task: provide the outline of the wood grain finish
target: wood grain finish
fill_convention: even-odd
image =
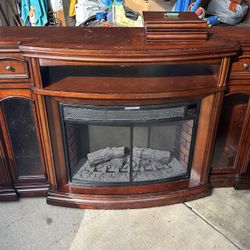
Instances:
[[[225,41],[224,39],[216,34],[211,39],[206,42],[199,42],[187,43],[183,42],[153,43],[145,43],[145,33],[143,28],[111,28],[108,30],[101,28],[95,28],[94,33],[92,28],[66,28],[59,29],[51,27],[50,36],[45,36],[40,41],[26,42],[19,47],[25,56],[47,59],[57,59],[76,61],[81,61],[89,64],[116,64],[153,63],[157,63],[171,61],[180,61],[221,58],[225,56],[233,56],[240,47],[238,43]],[[43,27],[39,31],[42,36],[46,30]],[[100,42],[100,37],[103,37],[101,45],[102,49],[98,49]],[[67,37],[67,43],[63,42],[65,37]]]
[[[230,79],[238,80],[242,79],[246,79],[250,80],[250,53],[248,52],[244,53],[238,58],[236,59],[232,62],[231,70]]]
[[[55,172],[53,157],[51,147],[51,141],[49,136],[48,127],[47,116],[45,110],[45,106],[43,97],[39,95],[36,96],[36,101],[37,105],[36,108],[38,117],[38,121],[41,135],[42,146],[44,154],[44,158],[46,166],[46,173],[49,179],[51,189],[56,189],[57,185],[56,183]]]
[[[243,127],[241,135],[240,147],[239,147],[237,160],[236,161],[235,166],[237,173],[235,187],[237,189],[243,189],[250,188],[250,138],[250,108],[250,98],[249,98],[247,110],[245,117],[244,127]]]
[[[208,196],[211,192],[208,185],[201,185],[201,186],[187,189],[188,190],[177,190],[170,192],[151,194],[131,196],[121,195],[114,196],[88,195],[71,195],[70,193],[50,192],[48,194],[47,200],[48,204],[62,206],[73,207],[77,208],[100,209],[117,209],[140,208],[145,208],[158,206],[162,206],[184,202]]]
[[[29,176],[21,176],[18,172],[16,167],[14,150],[13,149],[13,145],[10,136],[5,114],[2,105],[0,111],[0,120],[1,128],[3,132],[3,141],[5,145],[6,150],[5,155],[6,164],[11,177],[12,182],[11,183],[16,193],[20,196],[30,196],[28,197],[37,196],[44,196],[48,191],[48,186],[49,188],[48,182],[46,176],[46,172],[44,168],[43,171],[44,175],[34,175],[32,169],[29,170],[30,174]],[[17,89],[7,90],[5,89],[0,91],[0,99],[2,104],[5,100],[18,99],[24,99],[32,102],[32,92],[28,89]],[[27,113],[31,111],[33,116],[34,116],[36,129],[35,129],[38,140],[40,143],[40,135],[36,120],[36,114],[34,110],[33,102],[32,105],[32,110],[27,110]],[[43,167],[43,154],[40,147],[39,148],[41,157],[42,165]],[[34,163],[34,168],[37,167],[35,161]]]
[[[2,133],[2,131],[0,131],[0,201],[8,201],[17,200],[17,193],[14,187],[13,187],[10,173],[7,162],[6,161],[6,156],[5,158],[6,153],[4,147]],[[1,112],[0,110],[0,114],[1,116]]]
[[[220,124],[220,128],[217,133],[218,144],[220,144],[221,138],[226,138],[224,143],[225,151],[219,161],[218,160],[211,172],[210,180],[213,186],[217,187],[230,186],[239,187],[242,185],[239,183],[243,182],[242,187],[248,188],[250,181],[248,172],[249,170],[249,151],[250,147],[249,142],[249,124],[250,119],[249,112],[249,92],[244,93],[244,87],[239,91],[233,90],[229,92],[232,97],[235,96],[233,100],[238,98],[237,106],[233,106],[233,109],[228,105],[229,110],[233,110],[233,112],[225,112],[220,116],[223,118]],[[248,99],[247,103],[243,102],[243,106],[239,101],[243,99],[242,96],[236,93],[243,93],[244,100]],[[213,154],[216,159],[218,151]],[[223,132],[223,120],[225,124]],[[216,150],[220,150],[219,148]],[[229,160],[225,160],[228,158]]]
[[[226,127],[228,123],[226,121],[224,132],[222,128],[217,134],[217,141],[223,133],[230,141],[226,141],[232,145],[235,136],[239,136],[239,140],[237,143],[237,150],[232,163],[225,165],[222,158],[220,162],[221,168],[214,168],[211,170],[210,179],[212,186],[216,187],[233,186],[239,189],[250,187],[250,181],[249,168],[250,164],[249,153],[249,143],[250,139],[249,134],[249,104],[246,103],[244,107],[245,113],[241,107],[237,113],[235,109],[234,114],[228,114],[226,119],[231,122],[231,124],[225,135]],[[249,32],[249,28],[243,27],[237,29],[237,33],[232,34],[236,29],[231,27],[227,27],[222,30],[221,27],[217,30],[221,32],[228,38],[240,41],[242,50],[238,57],[233,57],[229,75],[227,83],[228,87],[227,96],[234,95],[238,95],[240,99],[240,94],[245,95],[249,103],[250,89],[250,84],[249,63],[250,53]],[[221,116],[225,116],[225,112]],[[216,155],[217,151],[213,154]]]
[[[18,60],[15,58],[7,58],[9,57],[3,58],[1,56],[0,61],[0,79],[5,78],[28,78],[29,76],[26,62]]]
[[[1,52],[1,48],[0,50],[0,89],[19,88],[30,88],[33,80],[31,75],[30,74],[29,60],[25,60],[23,56],[19,53],[15,52]]]
[[[193,163],[190,180],[185,182],[182,180],[169,183],[163,183],[156,185],[135,186],[107,187],[97,187],[93,186],[87,187],[83,185],[73,186],[69,182],[67,175],[65,157],[65,152],[63,147],[61,126],[60,123],[60,115],[58,111],[58,103],[56,97],[47,97],[46,102],[48,113],[48,119],[50,126],[50,134],[55,165],[57,184],[57,188],[54,192],[49,192],[47,200],[50,204],[64,204],[64,206],[102,208],[125,208],[146,207],[158,205],[170,204],[177,201],[181,202],[186,199],[191,199],[198,196],[194,195],[192,197],[185,197],[192,195],[192,190],[201,190],[201,185],[207,186],[202,196],[210,193],[207,185],[208,181],[209,163],[209,155],[211,158],[211,153],[206,152],[211,151],[213,143],[211,135],[215,130],[215,123],[217,120],[220,103],[223,96],[220,91],[217,95],[211,95],[203,98],[199,124],[197,134],[196,144]],[[74,104],[74,99],[60,98],[60,103],[67,103]],[[93,200],[93,205],[91,202],[91,193],[98,197]],[[127,101],[125,98],[121,104],[127,106]],[[194,90],[192,95],[188,97],[195,98],[196,93]],[[143,202],[147,193],[152,198],[148,198]],[[80,100],[77,103],[85,104],[84,99]],[[154,202],[154,196],[158,197],[159,201]],[[125,198],[127,202],[123,204],[120,202]],[[121,200],[116,198],[117,195],[121,196]],[[113,94],[109,94],[111,100]],[[165,98],[165,104],[169,100]],[[172,197],[171,193],[176,193]],[[105,199],[105,204],[101,201]],[[181,189],[183,192],[176,191]],[[139,100],[136,102],[140,104]],[[131,196],[135,196],[135,199]]]
[[[172,17],[174,16],[169,16],[164,12],[143,12],[144,25],[146,34],[146,38],[148,42],[159,42],[163,43],[164,41],[169,42],[169,40],[180,41],[207,40],[209,35],[208,31],[209,27],[208,28],[208,23],[204,20],[199,19],[198,16],[191,12],[179,12],[178,16]]]

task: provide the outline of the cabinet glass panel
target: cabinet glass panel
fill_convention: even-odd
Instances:
[[[35,125],[32,108],[33,103],[29,100],[18,98],[13,98],[5,100],[2,104],[7,123],[9,134],[14,155],[16,168],[19,176],[36,175],[43,175],[42,166],[39,149]]]
[[[249,99],[249,96],[242,94],[236,94],[225,97],[222,108],[221,113],[220,121],[219,122],[213,158],[212,163],[212,168],[224,168],[228,167],[230,168],[234,167],[234,163],[235,161],[242,130],[244,123],[246,113]]]

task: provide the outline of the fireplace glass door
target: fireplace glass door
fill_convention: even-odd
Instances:
[[[188,178],[191,166],[193,147],[199,110],[199,103],[185,103],[176,105],[132,106],[99,106],[77,105],[60,104],[62,129],[63,128],[64,146],[69,178],[71,182],[79,184],[111,185],[125,185],[160,182]]]

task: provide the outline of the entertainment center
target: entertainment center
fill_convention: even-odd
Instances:
[[[209,29],[209,39],[200,41],[173,40],[167,41],[147,41],[145,28],[60,28],[56,27],[32,28],[20,28],[14,27],[0,28],[0,140],[0,201],[15,200],[19,197],[38,196],[46,196],[49,204],[74,207],[112,209],[159,206],[192,200],[209,195],[212,187],[250,188],[250,28],[221,26]]]

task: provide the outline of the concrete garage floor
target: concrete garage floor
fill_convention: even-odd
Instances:
[[[101,250],[142,250],[146,249],[161,250],[195,249],[200,250],[216,249],[220,250],[241,249],[250,249],[250,191],[236,191],[231,188],[215,189],[212,196],[191,202],[157,208],[128,210],[86,210],[65,208],[47,205],[44,198],[23,198],[18,202],[0,203],[0,250],[17,249],[17,250],[54,249],[62,250],[66,249]]]

